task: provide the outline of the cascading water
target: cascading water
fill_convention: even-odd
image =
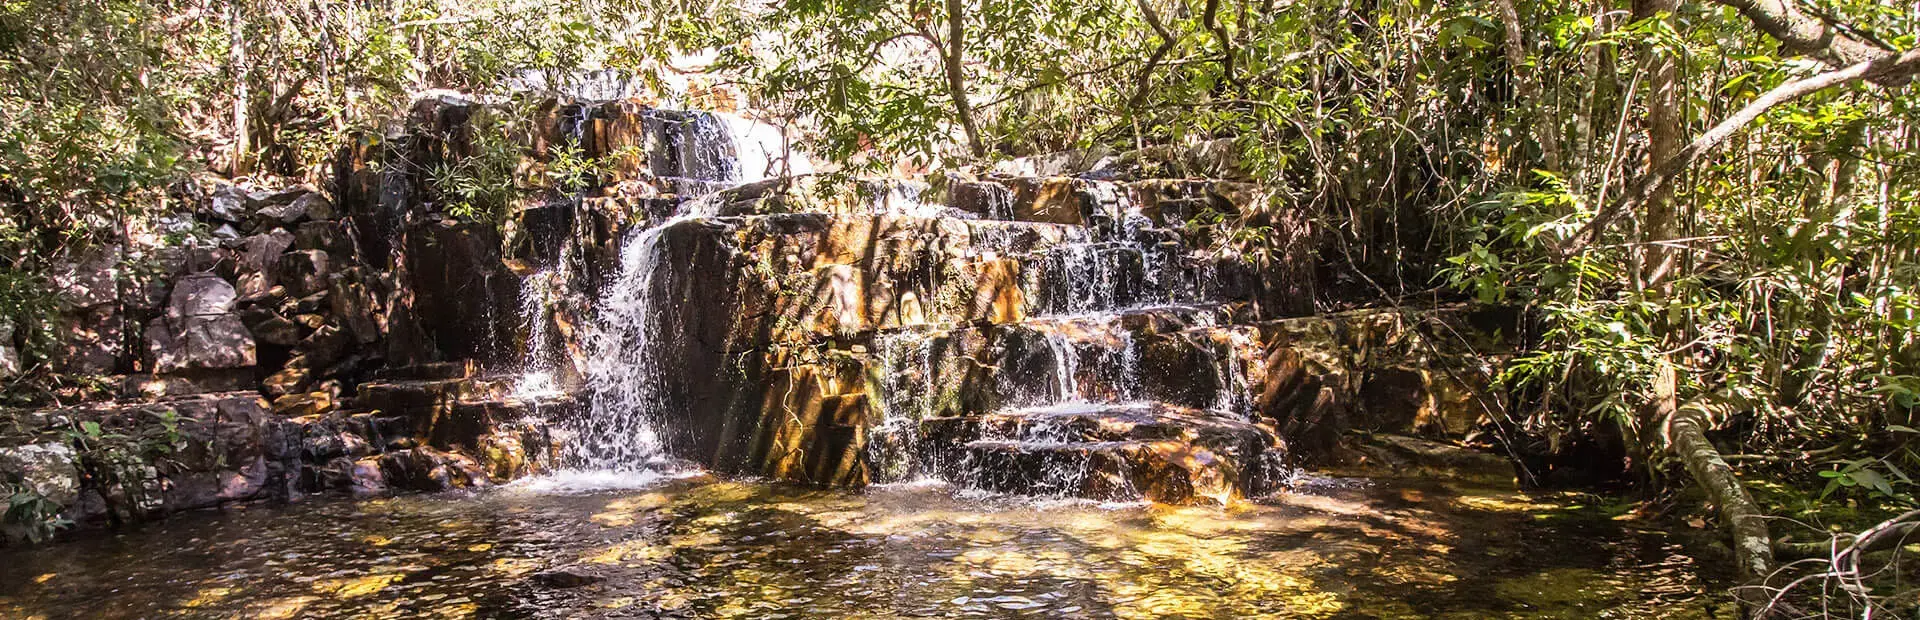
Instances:
[[[668,398],[672,385],[662,379],[669,377],[680,336],[661,320],[663,257],[662,238],[674,223],[688,218],[683,217],[630,233],[622,248],[618,272],[596,301],[597,315],[584,334],[587,411],[560,424],[565,435],[562,469],[547,477],[530,481],[530,486],[568,490],[643,487],[686,470],[664,451],[658,425],[663,417],[659,408]]]
[[[876,482],[887,483],[911,480],[928,473],[915,454],[916,443],[920,440],[919,422],[935,415],[940,391],[937,386],[936,349],[940,342],[933,335],[914,331],[900,331],[880,336],[876,342],[882,378],[880,405],[882,421],[869,430],[869,452]]]
[[[672,217],[629,232],[621,245],[618,268],[594,300],[595,315],[581,335],[585,357],[582,371],[587,404],[585,413],[560,421],[565,435],[561,470],[528,483],[528,487],[576,490],[644,486],[691,470],[666,454],[661,427],[666,407],[685,386],[674,380],[687,343],[681,330],[669,320],[668,265],[664,243],[668,231],[679,222],[712,215],[716,206],[709,196],[742,180],[729,123],[705,112],[648,111],[649,163],[657,177],[682,199]],[[530,277],[523,302],[538,326],[529,332],[529,365],[520,387],[533,390],[552,380],[539,364],[551,346],[544,320],[546,289],[561,285],[560,276],[541,272]]]

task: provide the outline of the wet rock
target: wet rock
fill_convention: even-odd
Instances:
[[[518,325],[519,279],[510,272],[503,261],[498,231],[490,225],[444,221],[433,221],[413,226],[406,237],[405,258],[410,278],[411,305],[394,309],[408,311],[427,343],[445,359],[491,360],[509,355],[518,360],[518,351],[500,344],[512,342]]]
[[[930,418],[921,423],[922,449],[954,480],[995,491],[1117,500],[1147,499],[1165,503],[1221,502],[1262,491],[1267,483],[1260,465],[1277,443],[1270,430],[1223,414],[1151,403],[1087,404],[1018,409],[976,416]]]
[[[254,498],[265,488],[267,481],[267,466],[264,458],[254,457],[233,468],[214,471],[189,471],[168,476],[164,494],[165,505],[170,509],[187,510],[217,506],[229,502]]]
[[[383,477],[389,486],[411,490],[433,492],[462,487],[490,485],[485,470],[469,457],[460,454],[443,452],[425,446],[386,454],[378,458]]]
[[[987,219],[1004,220],[1014,219],[1013,208],[1014,196],[1013,191],[1004,184],[993,182],[963,182],[954,184],[950,190],[949,206],[954,209],[974,214]]]
[[[369,457],[354,461],[348,470],[349,490],[354,497],[367,497],[385,494],[389,490],[381,457]]]
[[[1356,449],[1362,456],[1360,466],[1365,468],[1380,469],[1399,475],[1418,475],[1457,479],[1470,479],[1501,482],[1513,482],[1514,470],[1512,462],[1501,456],[1445,443],[1398,435],[1376,434],[1357,444]]]
[[[495,482],[504,482],[546,471],[557,459],[559,446],[554,442],[545,422],[530,418],[525,418],[506,424],[479,439],[478,459]],[[579,414],[577,409],[570,414]]]
[[[274,399],[272,409],[275,414],[287,417],[301,417],[318,415],[332,410],[335,404],[330,394],[326,392],[306,392],[308,393],[288,394]]]
[[[864,393],[850,391],[860,387],[858,369],[844,364],[793,365],[774,362],[777,369],[769,373],[759,413],[760,417],[745,466],[746,471],[788,480],[827,486],[864,486],[870,475],[863,457],[870,416],[874,415]]]

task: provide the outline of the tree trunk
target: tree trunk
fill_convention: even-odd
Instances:
[[[967,139],[969,154],[976,158],[983,156],[985,151],[980,139],[968,99],[964,73],[964,8],[961,0],[946,0],[948,28],[944,62],[947,85],[957,119],[961,125]]]
[[[1505,32],[1504,50],[1516,104],[1532,108],[1534,138],[1541,150],[1542,161],[1546,169],[1559,172],[1562,164],[1559,153],[1559,138],[1553,115],[1538,98],[1538,93],[1534,88],[1535,82],[1527,76],[1525,66],[1528,56],[1521,19],[1512,0],[1497,0],[1497,7],[1501,14]]]
[[[1642,46],[1644,72],[1648,77],[1645,102],[1648,139],[1647,170],[1677,155],[1682,127],[1681,98],[1677,62],[1671,53],[1655,42]],[[1667,297],[1666,276],[1672,267],[1676,253],[1666,243],[1675,238],[1678,225],[1669,186],[1663,186],[1645,196],[1640,241],[1635,279],[1646,295],[1657,300]],[[1639,429],[1653,429],[1672,417],[1678,407],[1677,375],[1672,361],[1663,356],[1658,363],[1650,397],[1639,413]],[[1658,19],[1667,20],[1678,4],[1677,0],[1635,0],[1633,7],[1635,20]],[[1681,325],[1664,324],[1655,328],[1664,335],[1662,348],[1672,348],[1680,339]],[[1643,457],[1653,454],[1657,448],[1642,435],[1638,446]]]
[[[236,0],[229,5],[229,60],[233,78],[233,144],[230,176],[237,177],[247,174],[251,170],[252,147],[250,138],[248,113],[249,95],[245,41],[245,19],[241,2]]]
[[[1648,139],[1647,166],[1649,170],[1679,154],[1682,131],[1681,92],[1677,61],[1669,51],[1654,43],[1643,45],[1643,69],[1648,78],[1645,101]],[[1642,248],[1639,281],[1657,296],[1667,288],[1663,284],[1672,268],[1676,251],[1666,243],[1675,238],[1678,225],[1669,183],[1648,191],[1643,201],[1645,210],[1642,221]],[[1635,0],[1634,19],[1666,19],[1678,6],[1677,0]]]

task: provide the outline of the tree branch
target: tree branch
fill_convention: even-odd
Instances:
[[[1746,126],[1777,105],[1832,87],[1863,80],[1881,83],[1890,79],[1905,81],[1920,73],[1920,48],[1867,61],[1786,83],[1761,95],[1741,109],[1700,135],[1674,156],[1650,169],[1632,184],[1628,193],[1617,201],[1608,204],[1558,252],[1563,257],[1571,256],[1596,241],[1608,226],[1622,214],[1636,211],[1652,196],[1665,189],[1672,180],[1701,157],[1714,151]]]
[[[1244,91],[1245,87],[1236,75],[1234,56],[1235,48],[1228,32],[1218,19],[1219,0],[1207,0],[1203,10],[1202,21],[1203,26],[1212,33],[1220,45],[1223,53],[1222,62],[1223,76],[1227,82]]]
[[[1736,9],[1752,21],[1758,28],[1782,42],[1786,47],[1820,60],[1837,69],[1868,62],[1896,57],[1899,52],[1855,36],[1847,29],[1801,13],[1791,0],[1712,0],[1718,3]],[[1869,75],[1866,79],[1885,86],[1900,86],[1910,80],[1913,73]]]
[[[1152,73],[1175,45],[1176,39],[1164,25],[1150,4],[1150,0],[1137,0],[1137,4],[1145,20],[1154,31],[1161,41],[1137,75],[1135,92],[1127,99],[1126,109],[1135,109],[1145,100],[1150,86]]]

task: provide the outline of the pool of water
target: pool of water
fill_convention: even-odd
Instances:
[[[816,490],[786,485],[693,478],[665,481],[651,488],[564,494],[529,486],[362,501],[328,500],[188,515],[120,533],[98,533],[35,548],[0,550],[0,617],[19,618],[248,617],[287,618],[416,617],[823,618],[975,617],[1134,618],[1734,618],[1721,577],[1668,533],[1591,506],[1591,496],[1526,494],[1432,482],[1310,478],[1290,492],[1230,507],[1178,507],[983,496],[935,484],[901,485],[858,492]]]

